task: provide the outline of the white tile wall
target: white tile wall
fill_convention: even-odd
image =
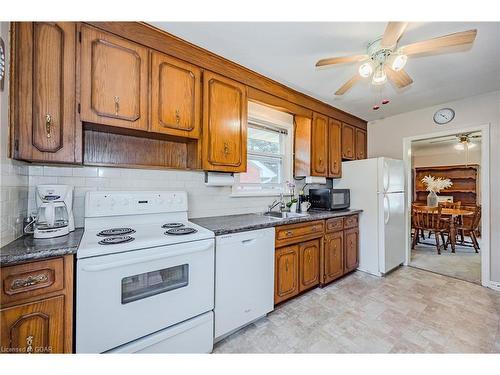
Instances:
[[[184,190],[188,192],[189,212],[189,217],[215,216],[244,213],[263,212],[276,197],[253,197],[235,198],[230,196],[231,192],[231,187],[208,187],[204,185],[204,172],[161,170],[128,169],[99,167],[61,167],[35,166],[29,165],[29,212],[35,209],[35,187],[40,184],[68,184],[74,186],[74,206],[75,226],[83,226],[85,192],[95,190]]]
[[[27,211],[28,183],[28,168],[26,163],[18,162],[8,158],[8,82],[2,92],[0,92],[0,247],[10,242],[18,237],[22,234],[22,223]],[[7,50],[7,62],[9,61],[8,54],[8,44],[9,40],[8,29],[8,22],[0,22],[0,35],[6,44]],[[5,72],[10,72],[7,66]]]

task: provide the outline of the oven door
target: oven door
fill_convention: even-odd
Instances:
[[[212,239],[103,256],[77,260],[76,353],[100,353],[196,316],[213,309],[214,299],[214,240]]]

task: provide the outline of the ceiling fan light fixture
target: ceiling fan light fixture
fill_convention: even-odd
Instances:
[[[379,66],[378,66],[373,75],[372,80],[372,84],[376,85],[380,85],[385,83],[387,81],[387,77],[382,65],[381,65]]]
[[[397,72],[398,71],[402,70],[405,66],[408,58],[405,54],[397,53],[398,54],[393,54],[390,58],[390,64],[391,69]]]
[[[373,68],[371,63],[370,62],[366,62],[359,67],[358,72],[361,77],[366,78],[372,75],[373,71]]]

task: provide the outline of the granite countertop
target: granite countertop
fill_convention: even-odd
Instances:
[[[83,228],[77,228],[76,230],[64,236],[47,239],[34,239],[32,235],[26,235],[0,248],[0,266],[12,265],[31,261],[44,259],[62,255],[75,254],[77,250],[84,231]]]
[[[287,218],[276,218],[265,216],[261,213],[245,214],[195,218],[189,220],[214,232],[216,236],[259,229],[303,222],[328,219],[330,218],[346,216],[363,212],[361,210],[350,209],[339,211],[309,211],[306,216]]]

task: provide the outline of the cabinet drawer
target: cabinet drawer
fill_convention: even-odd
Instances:
[[[4,267],[1,270],[1,305],[4,305],[60,290],[64,289],[64,262],[63,258],[56,258],[47,260],[23,264]]]
[[[290,244],[299,241],[311,239],[322,236],[324,232],[324,221],[315,221],[303,223],[293,224],[276,227],[276,247],[283,245]]]
[[[358,215],[353,215],[351,216],[345,217],[343,220],[343,225],[345,229],[352,228],[354,228],[358,226]]]
[[[326,226],[325,231],[328,233],[337,231],[341,231],[343,228],[343,218],[332,218],[327,220],[326,221]]]

